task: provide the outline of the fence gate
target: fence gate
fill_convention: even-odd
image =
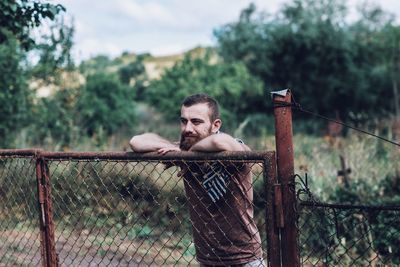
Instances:
[[[0,150],[0,266],[135,266],[196,266],[195,249],[192,239],[193,230],[188,211],[189,205],[182,180],[178,173],[183,165],[191,171],[207,166],[218,166],[228,172],[235,168],[246,166],[252,177],[254,217],[261,237],[265,260],[269,266],[280,266],[279,238],[275,216],[276,212],[274,193],[277,189],[275,152],[228,152],[215,154],[185,153],[172,153],[162,157],[156,154],[116,153],[54,153],[35,150]]]

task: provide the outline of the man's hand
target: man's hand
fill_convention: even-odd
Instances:
[[[152,133],[146,133],[144,134],[133,136],[129,143],[130,147],[131,147],[132,151],[140,153],[153,152],[157,152],[163,155],[164,154],[170,151],[176,151],[177,147],[179,150],[179,145],[177,145],[163,138],[156,134]]]
[[[182,150],[179,148],[180,147],[174,144],[170,144],[172,145],[168,145],[157,150],[157,153],[161,155],[165,155],[167,153],[172,151],[176,151],[177,152]]]
[[[180,168],[180,170],[177,174],[178,177],[183,177],[189,170],[187,165],[181,165]]]

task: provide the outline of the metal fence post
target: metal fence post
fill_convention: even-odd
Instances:
[[[40,235],[40,248],[41,254],[42,266],[47,266],[46,253],[45,249],[46,239],[45,227],[46,223],[45,224],[44,207],[44,191],[42,183],[42,175],[43,177],[41,160],[37,158],[36,161],[36,169],[37,187],[39,211],[39,215]]]
[[[285,95],[274,94],[273,97],[274,104],[275,132],[277,159],[277,168],[278,178],[281,185],[282,193],[282,202],[284,215],[283,218],[283,227],[281,230],[281,243],[282,265],[286,267],[296,266],[300,266],[297,235],[298,234],[297,223],[296,197],[294,175],[294,157],[293,144],[292,121],[291,96],[290,90],[288,90]]]
[[[267,246],[268,266],[273,267],[277,267],[281,266],[281,258],[279,236],[279,229],[276,224],[276,211],[274,207],[274,187],[277,183],[276,170],[276,157],[274,153],[270,161],[264,160],[264,174],[266,198],[266,224],[267,242],[268,240]]]
[[[44,159],[39,156],[36,160],[36,172],[37,182],[38,196],[40,220],[41,252],[42,262],[43,266],[51,267],[58,266],[58,264],[55,246],[54,226],[53,217],[53,212],[51,194],[51,188],[49,176],[49,171],[47,163]]]

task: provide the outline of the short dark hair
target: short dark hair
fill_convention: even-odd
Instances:
[[[208,95],[203,93],[197,93],[199,94],[194,94],[187,97],[186,97],[182,103],[183,106],[188,107],[192,106],[193,105],[202,103],[206,103],[210,109],[210,118],[211,122],[215,121],[215,120],[220,118],[219,108],[219,104],[218,103],[215,99]]]

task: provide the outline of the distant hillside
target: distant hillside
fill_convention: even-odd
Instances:
[[[120,68],[128,65],[136,61],[139,56],[144,57],[143,63],[145,70],[147,79],[150,80],[160,78],[165,70],[172,67],[176,63],[181,60],[187,55],[198,57],[204,55],[207,51],[212,53],[211,62],[217,62],[218,58],[217,53],[215,48],[207,47],[196,47],[183,53],[163,56],[153,56],[150,54],[138,54],[126,52],[119,56],[114,58],[110,58],[105,55],[99,55],[84,61],[78,66],[77,70],[72,73],[62,73],[60,85],[50,84],[45,84],[41,81],[31,81],[30,87],[36,91],[39,97],[46,97],[52,94],[56,91],[60,89],[60,87],[67,88],[76,88],[85,83],[85,77],[86,75],[100,71],[113,72],[117,72]]]
[[[216,58],[216,52],[215,48],[196,47],[187,51],[183,53],[163,56],[156,56],[148,55],[144,61],[147,76],[149,80],[156,79],[160,78],[165,69],[171,68],[175,63],[183,59],[187,55],[195,56],[193,57],[204,55],[207,51],[211,51]],[[126,65],[136,60],[136,54],[124,54],[119,57],[115,59],[121,62]],[[116,68],[121,67],[121,66],[116,66]]]
[[[121,56],[111,59],[106,56],[102,55],[97,56],[90,59],[82,62],[80,66],[81,71],[87,74],[93,72],[97,71],[101,69],[111,72],[115,72],[122,67],[127,65],[136,61],[138,56],[144,57],[143,61],[145,68],[147,76],[150,80],[160,78],[164,70],[173,66],[178,61],[183,59],[187,55],[195,56],[193,57],[204,55],[207,51],[211,51],[216,56],[216,49],[207,47],[197,47],[187,51],[183,53],[163,56],[153,56],[150,54],[139,54],[124,52]]]

